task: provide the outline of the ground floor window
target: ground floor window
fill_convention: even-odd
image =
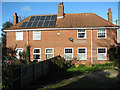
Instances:
[[[107,48],[98,48],[98,52],[97,50],[98,54],[98,60],[106,60],[107,54]]]
[[[41,60],[41,49],[39,48],[34,48],[33,51],[33,60]]]
[[[52,48],[46,48],[45,51],[45,57],[46,59],[50,59],[50,58],[54,57],[54,49]]]
[[[64,56],[65,60],[73,60],[73,48],[65,48],[64,51]]]
[[[78,60],[87,60],[87,49],[85,48],[78,48]]]
[[[23,48],[16,48],[16,58],[20,59],[20,54],[19,56],[20,52],[23,52]]]

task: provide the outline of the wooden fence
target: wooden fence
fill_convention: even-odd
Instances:
[[[30,65],[21,66],[11,69],[11,87],[14,88],[23,88],[24,86],[29,84],[33,81],[38,79],[39,77],[47,75],[50,70],[50,60],[46,60],[42,61],[38,63],[28,64]]]

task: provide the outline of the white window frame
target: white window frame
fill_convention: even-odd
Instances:
[[[23,31],[17,31],[16,34],[16,40],[23,40]],[[18,33],[21,32],[21,36],[18,36]],[[22,38],[19,38],[20,37]]]
[[[73,55],[74,51],[73,53],[73,48],[64,48],[64,58],[65,58],[65,53],[66,55],[65,50],[66,49],[72,49],[72,59],[71,60],[73,60]],[[66,60],[70,60],[70,59],[64,59]]]
[[[84,29],[85,30],[84,34],[85,32],[85,37],[84,38],[80,38],[78,37],[78,33],[84,33],[82,32],[78,32],[78,30],[83,30],[83,29],[78,29],[77,32],[77,39],[86,39],[86,29]]]
[[[106,29],[104,29],[105,30],[105,37],[103,38],[98,37],[98,33],[100,33],[100,32],[98,32],[98,30],[102,30],[102,29],[99,29],[97,30],[97,39],[106,39],[107,38],[107,33],[106,32],[108,31]],[[102,32],[101,33],[102,33]]]
[[[23,52],[23,48],[16,48],[16,51],[17,51],[16,54],[16,58],[19,59],[20,59],[20,57],[18,51],[17,52],[18,49],[22,49],[22,53]]]
[[[79,49],[85,49],[85,55],[86,55],[85,59],[77,59],[81,61],[82,60],[87,60],[87,48],[85,47],[79,47],[77,50],[78,56],[80,54],[79,51]]]
[[[34,35],[37,35],[34,33],[39,31],[34,31],[33,32],[33,40],[41,40],[41,31],[38,32],[40,32],[40,35],[38,34],[40,37],[37,39],[34,38]]]
[[[54,56],[54,48],[45,48],[45,59],[47,59],[46,56],[48,54],[53,54],[53,58]],[[46,49],[52,49],[53,52],[51,53],[46,53]]]
[[[105,47],[98,47],[97,50],[97,60],[107,60],[107,48]],[[104,59],[100,59],[98,58],[99,52],[98,54],[98,49],[105,49],[106,51],[106,53],[99,53],[101,54],[105,54],[106,56],[106,58]]]
[[[36,60],[41,60],[41,48],[33,48],[33,55],[38,55],[39,54],[40,55],[40,59],[34,59],[33,57],[33,61]],[[40,51],[40,53],[34,53],[34,49],[39,49]]]

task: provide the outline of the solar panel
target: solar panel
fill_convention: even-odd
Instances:
[[[27,26],[25,25],[29,22],[23,22],[21,26],[23,28]]]
[[[38,23],[39,22],[33,22],[32,26],[30,27],[36,27]]]
[[[51,20],[56,20],[57,16],[58,15],[52,15]]]
[[[40,20],[40,16],[36,16],[35,20],[33,21],[39,21]]]
[[[56,21],[57,15],[50,15],[46,16],[31,16],[30,20],[28,22],[24,22],[22,23],[21,28],[28,27],[54,27],[56,23]]]
[[[46,20],[50,20],[51,16],[46,16]]]
[[[33,22],[28,22],[27,26],[25,27],[31,27],[31,26]]]
[[[34,21],[35,17],[36,16],[32,16],[29,21]]]
[[[49,23],[49,21],[45,21],[43,27],[48,27]]]
[[[45,17],[47,16],[41,16],[40,20],[45,20]]]
[[[43,25],[43,21],[39,21],[41,22],[38,22],[38,26],[36,27],[42,27]]]
[[[55,25],[55,21],[50,21],[49,26],[50,27],[54,27]]]

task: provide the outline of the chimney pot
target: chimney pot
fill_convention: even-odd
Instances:
[[[108,12],[111,12],[111,8],[110,9],[109,7]]]
[[[61,5],[61,3],[58,4]]]
[[[14,13],[14,15],[17,15],[17,13]]]
[[[61,2],[61,5],[63,5],[63,2]]]

